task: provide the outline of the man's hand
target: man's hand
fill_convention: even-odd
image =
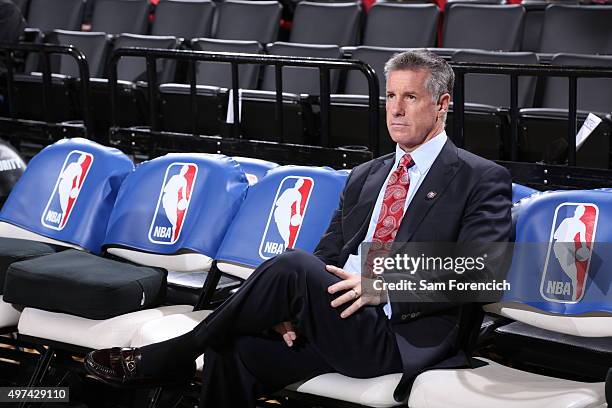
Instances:
[[[328,292],[331,294],[342,291],[346,291],[331,302],[331,306],[335,308],[352,300],[354,302],[341,313],[341,318],[347,318],[365,305],[378,305],[387,301],[386,292],[382,292],[363,294],[362,289],[362,276],[345,271],[338,267],[331,265],[326,265],[327,271],[337,276],[343,280],[328,287]]]
[[[293,347],[293,342],[297,339],[297,335],[293,326],[291,322],[282,322],[274,326],[273,330],[280,334],[288,347]]]

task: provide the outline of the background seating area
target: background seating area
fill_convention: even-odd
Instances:
[[[384,97],[383,64],[392,54],[408,48],[426,47],[455,63],[468,62],[603,66],[612,67],[612,40],[612,7],[591,5],[493,4],[448,2],[442,11],[433,3],[377,2],[365,13],[360,3],[303,1],[295,4],[290,30],[280,29],[285,5],[274,1],[228,1],[224,2],[163,0],[154,7],[145,0],[95,0],[89,32],[77,31],[82,22],[83,4],[80,0],[52,0],[54,6],[49,8],[49,0],[32,0],[27,7],[28,26],[38,34],[37,41],[76,46],[87,56],[92,78],[108,78],[107,59],[110,50],[128,46],[274,54],[359,59],[371,65],[379,77],[380,96]],[[567,122],[562,116],[567,108],[563,79],[524,78],[520,80],[519,103],[521,113],[519,161],[563,163],[566,155],[546,148],[564,138]],[[466,78],[466,102],[465,147],[491,159],[509,159],[509,77],[473,74]],[[285,141],[314,145],[320,144],[318,75],[303,68],[284,68],[283,75]],[[330,146],[368,145],[364,111],[367,101],[367,86],[359,73],[332,72],[331,85],[332,100]],[[273,67],[243,66],[240,71],[242,94],[241,135],[247,139],[275,140],[275,125],[263,117],[273,113],[275,83]],[[598,114],[604,121],[578,152],[577,164],[588,167],[610,168],[611,79],[583,79],[578,82],[579,127],[589,111]],[[197,67],[198,109],[201,113],[195,128],[199,134],[227,136],[226,116],[231,78],[229,64],[199,63]],[[188,67],[183,63],[158,64],[160,122],[162,131],[191,133],[195,127],[189,123]],[[150,126],[145,62],[129,58],[119,64],[118,79],[129,82],[121,85],[120,114],[116,122],[122,126]],[[62,57],[53,59],[52,72],[68,76],[54,81],[54,106],[51,121],[82,120],[73,63]],[[18,118],[41,119],[42,107],[32,100],[41,77],[31,78],[30,72],[42,71],[40,58],[30,54],[24,70],[25,76],[18,78],[15,109]],[[110,124],[109,93],[104,80],[93,81],[95,132],[97,140],[104,141]],[[392,148],[382,120],[379,140],[384,152]],[[448,115],[448,132],[452,136],[453,110]],[[381,98],[381,120],[384,116],[384,104]]]
[[[21,178],[0,212],[0,328],[0,338],[0,385],[67,385],[88,406],[155,406],[159,395],[112,391],[86,378],[79,357],[92,348],[143,345],[177,336],[193,327],[236,290],[258,265],[289,247],[312,251],[334,211],[352,164],[351,159],[328,163],[306,163],[299,148],[320,147],[370,152],[368,82],[358,71],[331,69],[328,112],[321,94],[321,77],[316,68],[282,67],[282,95],[275,94],[278,81],[274,65],[243,64],[238,67],[239,126],[234,127],[232,68],[227,62],[159,60],[151,70],[143,57],[122,57],[115,68],[118,80],[114,115],[111,111],[110,58],[115,51],[129,47],[229,53],[360,60],[373,67],[379,86],[378,116],[380,153],[395,149],[386,128],[384,63],[396,52],[424,47],[448,60],[455,69],[468,63],[513,64],[524,67],[591,67],[612,69],[612,6],[558,2],[485,0],[393,1],[99,0],[16,0],[28,23],[28,42],[74,46],[85,55],[89,69],[92,140],[74,138],[56,143],[45,126],[57,122],[83,128],[82,80],[75,60],[63,54],[49,57],[50,87],[41,98],[47,62],[41,53],[29,52],[14,74],[10,110],[7,103],[5,75],[0,73],[0,137],[17,141],[19,154],[30,161],[17,165]],[[576,153],[576,166],[568,166],[568,78],[519,76],[516,117],[511,113],[510,76],[471,72],[465,75],[463,148],[507,166],[517,184],[513,184],[513,239],[520,244],[542,243],[548,249],[555,228],[581,206],[590,213],[588,246],[593,263],[584,262],[580,300],[552,288],[572,284],[559,268],[546,276],[550,254],[525,255],[517,244],[510,276],[518,291],[483,309],[486,314],[478,338],[466,339],[479,355],[474,370],[436,370],[419,376],[404,407],[604,408],[612,397],[612,345],[609,258],[607,222],[612,220],[612,189],[594,189],[612,183],[612,77],[577,79],[577,124],[579,129],[591,112],[603,120]],[[357,380],[332,372],[283,389],[280,406],[295,406],[398,407],[392,396],[399,375]],[[88,177],[66,229],[45,228],[59,219],[50,209],[58,177],[69,163],[90,163],[94,158],[99,165]],[[178,232],[159,204],[168,179],[189,174],[188,208]],[[282,191],[298,188],[304,214],[290,241],[286,241],[271,214]],[[255,147],[239,157],[222,149],[222,142],[256,141],[275,154],[288,144],[297,149],[273,159],[258,156]],[[8,126],[18,121],[39,126],[43,135],[40,144],[21,142]],[[125,296],[107,308],[107,295],[97,290],[111,280]],[[167,406],[193,407],[199,390],[195,380],[179,402]],[[112,138],[112,129],[146,136],[129,139],[133,152]],[[93,293],[70,304],[56,294],[76,286],[81,293]],[[189,150],[201,134],[217,144],[210,150]],[[457,113],[451,103],[446,131],[453,140]],[[277,100],[282,101],[283,144],[279,142]],[[130,289],[137,279],[149,280],[148,292]],[[162,133],[179,142],[154,147]],[[5,167],[7,145],[0,143],[0,163]],[[321,126],[321,118],[329,113],[329,135]],[[529,292],[536,301],[522,301],[521,294]],[[514,153],[513,130],[518,131],[518,148]],[[193,96],[190,79],[196,78]]]

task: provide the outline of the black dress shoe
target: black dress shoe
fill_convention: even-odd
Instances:
[[[105,383],[115,387],[128,388],[144,388],[164,386],[171,386],[186,383],[195,375],[195,362],[184,369],[173,372],[166,372],[162,375],[156,376],[147,375],[142,372],[141,366],[142,354],[138,348],[123,348],[115,347],[115,348],[96,350],[87,354],[85,361],[86,370],[91,375]]]

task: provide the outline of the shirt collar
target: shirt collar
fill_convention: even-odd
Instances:
[[[414,162],[414,167],[421,175],[427,172],[441,151],[447,140],[446,132],[443,129],[443,131],[414,150],[410,154]],[[396,143],[396,149],[394,169],[398,166],[400,159],[407,153]]]

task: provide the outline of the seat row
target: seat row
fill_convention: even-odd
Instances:
[[[263,44],[277,41],[281,7],[276,1],[231,1],[223,2],[166,0],[156,6],[154,23],[148,31],[149,3],[143,0],[97,0],[94,8],[91,31],[113,34],[129,33],[136,34],[167,35],[188,39],[207,37],[225,39],[257,41]],[[364,45],[403,48],[436,46],[436,32],[440,13],[436,5],[430,4],[408,4],[385,2],[376,3],[369,11],[366,18],[361,18],[361,8],[358,2],[334,3],[319,3],[304,1],[297,4],[289,38],[290,42],[317,44],[334,44],[339,46]],[[447,48],[470,48],[490,50],[517,51],[521,49],[526,8],[520,5],[465,4],[452,2],[446,6],[441,46]],[[612,8],[605,6],[550,5],[545,12],[539,42],[539,48],[532,50],[544,53],[568,52],[577,53],[612,53],[607,40],[610,34],[608,22]],[[47,0],[31,0],[28,17],[29,26],[47,32],[55,29],[80,30],[83,1],[78,0],[54,0],[51,9]],[[360,37],[362,19],[366,22]]]
[[[348,172],[300,166],[276,166],[270,162],[201,154],[172,154],[134,166],[120,151],[75,138],[54,144],[33,159],[0,213],[1,249],[5,277],[1,315],[4,326],[17,324],[20,341],[50,346],[45,353],[85,351],[94,348],[148,344],[177,336],[191,329],[211,312],[211,308],[169,304],[164,290],[173,276],[209,271],[202,295],[208,301],[222,274],[244,280],[259,263],[291,247],[312,251],[333,215]],[[603,227],[611,216],[612,196],[608,190],[550,192],[542,195],[524,186],[513,186],[513,199],[518,201],[513,210],[516,240],[512,265],[507,277],[512,286],[500,302],[486,306],[487,311],[545,330],[552,340],[559,333],[581,339],[612,336],[609,322],[612,306],[606,294],[610,291],[608,233]],[[408,403],[410,407],[527,407],[555,406],[559,408],[605,406],[604,382],[586,383],[509,368],[490,360],[480,359],[476,369],[427,371],[416,378]],[[370,379],[354,379],[331,373],[289,387],[291,391],[369,406],[397,406],[392,393],[402,374]],[[559,246],[573,230],[584,232],[576,242],[574,263],[561,262]],[[30,386],[42,383],[45,366],[30,380]],[[20,315],[10,305],[25,307]]]
[[[220,135],[232,134],[226,125],[231,75],[229,64],[200,62],[196,64],[197,93],[194,110],[189,85],[172,81],[181,77],[176,70],[184,72],[177,64],[159,61],[157,80],[162,83],[157,100],[159,131]],[[563,163],[567,156],[565,144],[568,89],[565,79],[524,77],[519,80],[518,103],[521,111],[518,159],[529,162]],[[466,120],[465,145],[467,149],[490,159],[510,159],[510,123],[508,111],[510,99],[510,79],[501,75],[467,74],[465,82]],[[54,79],[50,117],[45,116],[39,95],[41,78],[36,75],[16,76],[13,109],[19,118],[59,122],[82,118],[78,72],[75,63],[66,56],[52,61],[52,71],[69,77]],[[361,73],[331,71],[330,146],[369,145],[367,118],[367,82]],[[315,69],[285,68],[283,72],[284,112],[284,141],[302,144],[321,145],[318,112],[319,79]],[[240,131],[244,138],[258,140],[278,140],[276,124],[266,119],[275,115],[275,72],[272,66],[242,65],[238,68],[241,104]],[[577,165],[586,167],[609,168],[612,100],[608,91],[612,79],[578,79],[579,127],[591,111],[604,120],[577,152]],[[177,48],[179,43],[175,37],[160,37],[123,34],[111,40],[106,34],[54,31],[48,38],[54,43],[75,45],[87,56],[93,77],[103,77],[109,50],[132,46],[155,48]],[[118,65],[117,72],[121,89],[115,123],[122,127],[149,126],[152,122],[146,84],[137,82],[146,79],[145,59],[125,58]],[[451,62],[475,62],[523,64],[536,64],[540,61],[535,53],[456,50],[450,56]],[[342,50],[336,46],[276,42],[267,45],[265,52],[274,55],[338,58],[342,56]],[[99,141],[105,140],[110,122],[109,95],[105,79],[94,79],[92,83],[95,131]],[[378,76],[380,95],[384,95],[384,63],[395,53],[404,51],[400,49],[361,46],[350,49],[350,56],[371,65]],[[264,53],[263,47],[257,41],[238,41],[201,38],[193,40],[189,45],[195,50],[214,52]],[[556,54],[549,63],[556,66],[612,66],[612,57],[571,54]],[[393,149],[385,124],[384,98],[380,100],[380,144],[384,153]],[[447,131],[452,135],[454,118],[452,110],[448,117]]]

